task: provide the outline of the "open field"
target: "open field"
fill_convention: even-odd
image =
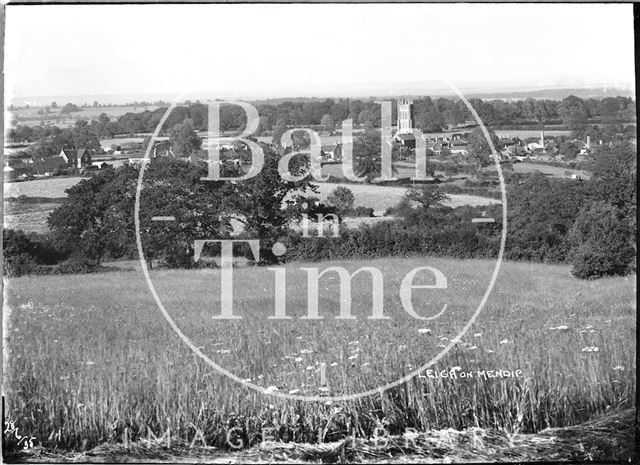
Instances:
[[[355,206],[372,207],[377,214],[383,213],[387,208],[395,206],[401,199],[407,188],[364,184],[352,184],[318,183],[319,194],[308,192],[309,195],[315,195],[323,202],[335,188],[342,185],[348,188],[353,192],[355,199]],[[31,197],[66,197],[65,189],[74,186],[82,177],[60,177],[41,180],[8,183],[4,184],[4,197],[17,197],[24,195]],[[46,232],[46,219],[55,206],[47,204],[36,211],[13,208],[5,212],[5,227],[10,227],[27,231]],[[497,203],[497,200],[478,196],[450,194],[450,200],[444,203],[454,208],[465,205],[477,205],[482,206]],[[360,223],[374,221],[369,219],[354,219],[347,223],[348,226],[357,227]]]
[[[432,377],[426,373],[391,391],[355,401],[308,403],[282,400],[251,390],[223,377],[196,357],[173,332],[158,310],[139,271],[70,276],[32,276],[6,280],[5,323],[7,417],[15,420],[22,434],[30,434],[47,447],[86,449],[105,442],[121,442],[126,428],[128,441],[146,438],[150,432],[159,437],[169,428],[176,441],[189,444],[200,430],[204,443],[224,448],[228,428],[238,425],[245,447],[260,441],[260,426],[278,424],[278,438],[298,442],[316,442],[320,430],[323,442],[340,441],[353,429],[359,439],[371,437],[378,423],[393,436],[410,427],[422,431],[449,428],[504,428],[505,433],[528,433],[580,423],[598,413],[613,412],[633,407],[636,389],[636,311],[635,276],[586,281],[571,278],[568,267],[506,262],[485,308],[471,328],[431,369],[448,371],[458,367],[474,376],[452,378]],[[217,363],[246,381],[265,389],[284,393],[341,395],[371,389],[399,378],[428,361],[452,341],[475,309],[487,285],[494,261],[417,258],[317,263],[310,266],[343,265],[351,272],[361,266],[375,266],[384,273],[383,297],[385,320],[366,319],[372,313],[371,282],[366,272],[353,278],[353,320],[335,320],[341,302],[335,273],[320,279],[320,320],[300,320],[307,310],[305,264],[294,263],[286,265],[288,320],[267,319],[274,311],[274,272],[264,268],[242,268],[234,271],[234,312],[242,320],[211,319],[220,312],[219,270],[176,271],[152,270],[152,278],[169,314],[196,346]],[[399,282],[413,268],[426,265],[437,268],[448,278],[448,289],[414,291],[413,304],[420,315],[434,315],[445,302],[448,309],[434,321],[418,321],[403,311],[398,292]],[[521,376],[491,378],[480,375],[478,370],[522,370]],[[321,364],[326,363],[326,383],[322,383]],[[567,443],[579,443],[582,437],[574,435]],[[422,272],[416,282],[428,279]]]
[[[58,102],[59,108],[50,110],[48,114],[41,115],[37,112],[44,107],[21,108],[10,112],[12,116],[19,119],[21,124],[27,120],[53,119],[57,118],[70,119],[95,119],[103,113],[107,114],[110,118],[116,118],[130,112],[134,112],[138,113],[146,110],[153,111],[159,107],[154,105],[134,107],[135,106],[111,106],[80,108],[80,111],[63,115],[59,112],[64,103]]]
[[[24,195],[30,197],[66,197],[65,190],[75,185],[83,178],[81,177],[54,177],[54,178],[17,182],[5,182],[3,188],[5,197],[18,197]]]
[[[316,195],[322,200],[326,199],[331,192],[339,186],[347,187],[353,192],[355,199],[355,206],[361,206],[373,208],[376,212],[383,212],[388,208],[397,205],[402,198],[407,188],[403,187],[387,186],[383,186],[368,184],[349,184],[327,183],[316,183],[320,192]],[[443,203],[453,208],[465,205],[484,206],[499,203],[499,201],[495,199],[469,195],[457,194],[449,194],[450,200]]]
[[[539,138],[541,130],[508,130],[496,129],[495,132],[498,137],[517,137],[521,139],[534,138]],[[430,137],[443,137],[450,136],[451,134],[472,132],[473,128],[461,128],[461,129],[442,132],[426,133]],[[544,129],[545,136],[570,136],[572,131],[555,129]]]
[[[591,173],[587,171],[575,169],[571,169],[567,167],[559,167],[555,166],[532,163],[521,162],[512,164],[514,173],[530,174],[538,172],[550,177],[561,178],[565,175],[565,172],[578,175],[583,179],[588,179],[591,177]],[[483,168],[483,171],[496,171],[496,167],[494,165],[490,165]]]
[[[20,229],[26,232],[46,233],[48,230],[47,221],[48,217],[53,210],[60,205],[56,203],[32,204],[17,204],[8,202],[4,204],[3,227],[6,229]]]

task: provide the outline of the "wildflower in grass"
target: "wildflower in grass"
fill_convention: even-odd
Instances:
[[[300,352],[300,354],[309,354],[313,352],[312,350],[306,349],[302,349]]]
[[[329,388],[325,386],[323,386],[319,388],[319,391],[324,392],[328,392],[329,390]]]
[[[598,352],[599,350],[599,348],[597,346],[593,345],[589,346],[588,346],[581,349],[582,352]]]
[[[476,350],[477,348],[477,346],[473,345],[472,346],[468,346],[467,349],[468,350]]]
[[[89,366],[96,364],[95,363],[94,361],[88,361],[87,360],[86,365],[90,365]]]
[[[312,366],[308,366],[307,365],[306,370],[310,371],[314,369],[314,367]]]
[[[295,357],[295,362],[302,362],[303,358],[302,360],[302,357],[297,357],[296,359]]]
[[[429,334],[431,333],[431,329],[427,328],[422,328],[418,329],[418,331],[420,334]]]
[[[499,343],[503,345],[505,344],[509,344],[514,342],[507,339],[504,339],[499,342]]]
[[[624,367],[620,365],[617,366],[612,369],[615,371],[624,371]]]
[[[444,348],[446,347],[446,345],[441,343],[442,344],[438,344],[437,347]]]
[[[475,333],[473,337],[480,337],[482,336],[482,332],[478,332],[480,333]]]
[[[486,351],[485,352],[489,354],[491,354],[495,353],[495,351],[490,349],[486,349]]]
[[[351,360],[358,358],[359,355],[357,354],[355,354],[350,356],[349,355],[348,359]]]

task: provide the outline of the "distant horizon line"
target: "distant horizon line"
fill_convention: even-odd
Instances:
[[[226,92],[206,91],[197,91],[185,93],[185,100],[222,98],[231,97],[248,100],[299,99],[338,98],[344,99],[355,98],[372,98],[386,96],[426,96],[431,95],[444,96],[455,96],[455,92],[449,88],[440,86],[431,89],[426,93],[418,89],[400,88],[412,84],[400,83],[393,86],[388,86],[389,91],[381,89],[382,85],[368,91],[340,93],[340,91],[320,90],[308,95],[299,94],[295,95],[284,91]],[[126,92],[128,93],[104,94],[47,95],[33,96],[13,96],[5,95],[5,105],[15,104],[19,99],[25,104],[46,105],[45,100],[49,102],[61,100],[58,104],[76,103],[82,100],[93,100],[103,105],[107,103],[122,105],[134,101],[124,101],[123,98],[134,98],[153,103],[146,100],[152,97],[156,100],[173,100],[177,93],[171,92],[152,92],[146,93]],[[545,91],[578,90],[586,91],[591,90],[618,90],[635,95],[634,83],[621,83],[612,83],[576,84],[570,85],[526,85],[510,87],[506,86],[459,86],[458,89],[462,92],[475,95],[482,94],[504,94]],[[104,99],[112,99],[109,103]]]

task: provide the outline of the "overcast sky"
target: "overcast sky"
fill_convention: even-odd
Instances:
[[[613,84],[634,85],[633,17],[631,4],[470,4],[196,5],[155,5],[8,5],[6,10],[5,89],[8,100],[18,97],[123,94],[171,94],[184,90],[194,94],[254,96],[379,95],[395,90],[428,94],[434,82],[442,82],[432,69],[438,69],[460,88],[572,87]]]

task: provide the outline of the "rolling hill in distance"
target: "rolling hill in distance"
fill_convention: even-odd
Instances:
[[[202,101],[231,98],[277,104],[284,101],[306,101],[323,100],[327,98],[387,98],[401,96],[427,96],[450,97],[454,95],[451,89],[442,87],[442,84],[432,85],[400,84],[383,88],[379,86],[364,91],[356,89],[354,85],[346,85],[339,89],[334,88],[314,91],[315,95],[299,96],[276,95],[267,91],[255,91],[250,94],[241,95],[230,92],[216,92],[206,91],[189,93],[183,100]],[[571,95],[583,98],[601,98],[620,96],[635,98],[635,91],[631,86],[617,85],[611,86],[576,87],[552,87],[513,89],[494,87],[493,89],[483,88],[460,87],[460,91],[469,98],[516,100],[529,98],[561,100]],[[75,95],[17,97],[6,96],[7,105],[24,106],[24,105],[39,106],[49,105],[53,100],[59,103],[91,104],[96,100],[102,105],[110,104],[121,105],[137,101],[153,102],[158,100],[173,101],[177,94],[167,93],[129,93],[127,94]]]

